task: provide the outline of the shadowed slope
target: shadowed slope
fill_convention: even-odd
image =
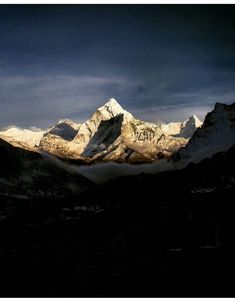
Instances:
[[[85,177],[70,171],[69,166],[57,159],[51,156],[49,157],[45,157],[38,153],[15,147],[5,141],[0,139],[0,196],[13,196],[21,198],[29,198],[37,196],[43,197],[47,196],[52,197],[56,196],[59,197],[76,193],[92,185],[92,182]]]
[[[67,123],[63,122],[61,122],[53,128],[52,129],[49,133],[55,135],[59,136],[65,140],[69,141],[73,139],[76,135],[78,131],[72,127],[72,126]]]
[[[100,152],[103,151],[109,147],[121,134],[121,130],[123,119],[123,114],[120,114],[108,120],[102,121],[101,122],[96,132],[89,142],[84,151],[81,156],[90,157],[91,157]]]

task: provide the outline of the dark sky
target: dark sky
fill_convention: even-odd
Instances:
[[[230,103],[235,101],[235,5],[0,5],[0,126],[12,125],[46,127],[60,118],[70,118],[76,120],[86,120],[93,111],[111,97],[115,97],[122,106],[141,119],[154,121],[158,120],[171,121],[183,120],[194,113],[201,118],[211,109],[216,101]]]

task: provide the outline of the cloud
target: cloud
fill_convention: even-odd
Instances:
[[[201,117],[212,108],[216,101],[232,102],[234,98],[235,79],[234,74],[235,66],[234,51],[234,10],[229,7],[225,7],[157,6],[80,6],[72,7],[66,6],[23,6],[1,7],[0,30],[1,41],[0,56],[0,127],[14,123],[23,128],[32,125],[44,128],[61,118],[70,118],[74,120],[86,120],[98,106],[102,105],[108,97],[115,97],[123,107],[145,120],[184,120],[194,113]]]
[[[45,152],[40,153],[46,158],[63,169],[72,173],[78,174],[84,176],[92,181],[97,184],[101,184],[115,178],[123,176],[132,175],[138,175],[142,173],[149,174],[154,174],[159,173],[165,171],[183,168],[185,164],[174,163],[173,161],[168,161],[164,159],[159,160],[154,163],[150,163],[135,165],[134,164],[122,163],[109,162],[103,163],[98,163],[91,165],[83,165],[79,166],[67,163],[63,161],[52,155]]]
[[[61,74],[57,75],[35,76],[0,76],[0,102],[1,106],[0,117],[0,128],[13,124],[23,128],[33,126],[41,128],[46,128],[58,120],[64,118],[69,118],[76,121],[84,121],[100,106],[110,97],[115,97],[125,109],[129,110],[137,117],[144,120],[153,121],[161,120],[165,122],[176,121],[182,121],[188,118],[191,114],[196,114],[199,118],[203,120],[206,113],[212,110],[215,102],[221,102],[230,103],[235,101],[235,94],[231,88],[231,79],[229,82],[229,72],[220,75],[216,74],[217,82],[220,78],[222,83],[212,87],[204,86],[199,90],[190,85],[174,90],[175,85],[175,81],[170,75],[168,80],[161,79],[161,75],[156,75],[156,84],[154,84],[152,76],[149,81],[132,78],[121,75],[104,76],[72,75],[65,75]],[[222,80],[224,77],[228,79],[227,83]]]
[[[144,118],[148,121],[165,123],[172,122],[180,122],[184,121],[188,118],[194,114],[202,121],[204,120],[206,114],[212,110],[214,106],[214,104],[208,105],[202,105],[198,104],[192,105],[187,105],[187,106],[179,104],[179,106],[170,105],[168,106],[162,106],[150,107],[152,108],[146,110],[144,114]],[[143,112],[138,109],[133,111],[133,114],[138,117],[141,118],[143,117]]]
[[[4,126],[15,123],[22,127],[27,127],[34,125],[41,127],[49,126],[53,122],[62,118],[70,118],[83,121],[91,115],[96,108],[102,105],[108,98],[114,96],[108,94],[107,91],[113,91],[114,94],[124,95],[128,93],[136,83],[125,78],[113,76],[111,77],[85,76],[71,76],[65,75],[51,76],[46,76],[35,77],[15,76],[0,77],[0,89],[1,93],[0,100],[2,109],[0,113],[0,125]]]
[[[98,163],[94,165],[88,166],[81,166],[79,167],[75,166],[71,166],[71,169],[86,177],[96,183],[100,184],[114,178],[126,175],[137,175],[142,173],[151,174],[155,174],[163,171],[176,169],[176,167],[173,163],[166,160],[160,160],[154,163],[135,165],[125,163],[121,164],[115,163]]]

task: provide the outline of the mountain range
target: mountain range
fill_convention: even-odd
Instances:
[[[46,130],[36,129],[21,129],[14,126],[0,132],[1,147],[16,153],[16,158],[24,151],[24,158],[31,158],[25,162],[30,162],[36,158],[39,158],[40,168],[47,166],[43,163],[50,161],[57,165],[57,169],[65,169],[65,162],[76,165],[88,165],[100,162],[135,163],[147,163],[158,162],[158,160],[165,159],[172,164],[168,167],[182,168],[190,162],[199,162],[203,159],[211,156],[215,153],[228,150],[235,143],[235,104],[228,105],[220,103],[216,103],[214,109],[207,114],[203,123],[194,114],[183,122],[172,122],[167,124],[161,123],[152,123],[139,120],[121,107],[115,99],[109,99],[102,107],[98,108],[86,122],[80,123],[68,119],[60,120]],[[65,161],[64,163],[59,160]]]
[[[216,103],[214,109],[207,114],[203,123],[194,115],[185,121],[166,124],[158,124],[141,121],[122,108],[115,99],[110,99],[105,105],[97,109],[95,113],[84,123],[80,123],[66,119],[60,120],[46,130],[34,129],[23,129],[12,127],[0,132],[1,173],[0,178],[0,190],[1,196],[19,196],[26,198],[37,196],[61,196],[79,193],[85,189],[92,187],[97,176],[93,177],[79,165],[89,166],[98,162],[137,163],[151,163],[163,159],[167,159],[168,165],[163,164],[162,168],[158,165],[153,171],[169,170],[182,168],[191,162],[198,163],[203,159],[209,157],[218,152],[226,151],[235,143],[235,103],[230,105]],[[107,175],[111,178],[127,174],[128,167],[116,174],[107,165],[108,173],[101,166],[103,175]],[[150,166],[142,171],[151,171]],[[134,174],[141,173],[137,168]]]
[[[176,161],[187,162],[197,162],[220,151],[226,151],[233,143],[235,139],[235,104],[228,105],[220,103],[216,103],[214,108],[211,112],[207,114],[203,123],[194,115],[190,116],[185,122],[172,122],[167,124],[161,123],[152,123],[139,120],[120,106],[116,100],[112,98],[105,103],[102,107],[98,108],[86,122],[82,123],[76,122],[68,119],[60,120],[46,130],[36,129],[21,129],[14,126],[0,132],[0,138],[5,141],[16,147],[42,154],[51,154],[63,159],[79,160],[85,164],[90,163],[113,161],[114,162],[143,163],[156,161],[163,158],[172,158]]]
[[[84,123],[75,122],[67,119],[59,121],[48,129],[43,131],[38,130],[22,129],[14,127],[8,129],[0,132],[0,137],[17,147],[38,152],[46,152],[63,158],[76,159],[80,159],[87,163],[105,161],[125,162],[134,163],[153,162],[160,158],[168,158],[180,148],[186,145],[189,139],[198,127],[202,126],[202,122],[194,115],[184,122],[178,122],[166,124],[158,124],[142,121],[136,118],[130,113],[123,109],[113,97],[101,107],[97,109],[93,115]]]

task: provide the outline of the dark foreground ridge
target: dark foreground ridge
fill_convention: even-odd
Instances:
[[[228,151],[216,154],[210,159],[205,159],[199,164],[191,164],[182,170],[161,173],[157,175],[143,175],[128,177],[123,177],[68,198],[58,199],[46,198],[27,200],[5,197],[1,197],[0,210],[1,215],[0,228],[0,265],[1,269],[0,296],[83,296],[87,297],[150,296],[234,296],[235,272],[234,248],[235,244],[234,231],[235,227],[234,212],[235,177],[235,146]]]

